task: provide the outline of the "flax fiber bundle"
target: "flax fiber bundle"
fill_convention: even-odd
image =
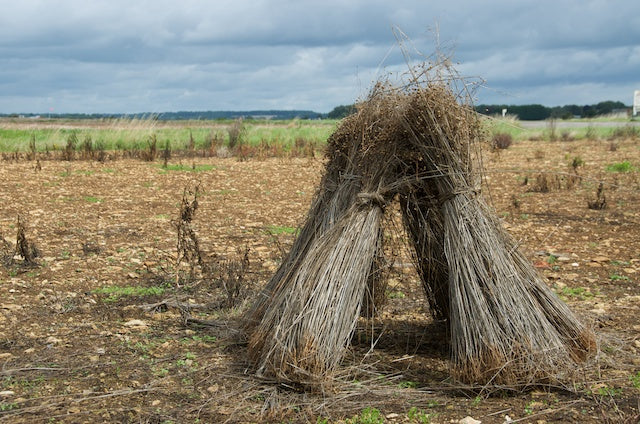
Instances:
[[[335,367],[343,356],[361,311],[371,315],[380,277],[378,261],[382,254],[381,217],[389,200],[381,190],[387,179],[395,175],[385,163],[392,155],[393,144],[384,122],[389,120],[386,107],[373,100],[355,114],[345,120],[329,140],[326,170],[300,233],[287,257],[260,294],[258,299],[247,315],[247,330],[249,334],[249,350],[259,374],[287,381],[305,381],[321,379]],[[378,97],[383,102],[388,101],[388,97]]]
[[[452,361],[455,376],[462,381],[483,384],[488,382],[513,386],[528,385],[548,379],[594,349],[594,336],[550,290],[501,226],[480,194],[479,171],[473,169],[474,145],[477,135],[477,120],[469,108],[459,104],[445,85],[430,85],[402,95],[405,100],[404,107],[398,113],[398,119],[403,122],[412,151],[422,159],[415,165],[423,168],[420,172],[430,177],[423,179],[424,193],[431,193],[431,199],[439,203],[440,213],[436,219],[424,222],[424,226],[431,226],[435,239],[443,241],[442,247],[447,264],[449,305],[438,305],[449,310]],[[413,238],[420,239],[419,231]]]

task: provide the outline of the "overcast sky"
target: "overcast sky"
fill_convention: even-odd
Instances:
[[[386,73],[407,69],[391,28],[397,26],[412,39],[412,45],[427,55],[435,51],[435,27],[444,50],[451,50],[460,74],[484,79],[487,83],[477,93],[476,103],[541,104],[549,106],[569,104],[590,104],[612,99],[631,105],[634,89],[640,89],[640,1],[634,0],[511,0],[501,1],[451,0],[380,1],[222,0],[211,1],[115,0],[96,1],[78,0],[0,0],[0,113],[46,112],[117,113],[218,110],[303,109],[325,112],[340,104],[349,104],[365,95],[373,80]]]

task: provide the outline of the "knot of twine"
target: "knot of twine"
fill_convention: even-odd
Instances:
[[[453,199],[457,196],[462,195],[468,195],[471,197],[476,197],[480,193],[480,189],[476,188],[468,187],[463,188],[459,188],[447,193],[440,194],[438,197],[439,204],[443,204]]]
[[[380,207],[384,207],[385,203],[386,203],[384,197],[380,193],[376,192],[362,192],[357,194],[358,204],[361,205],[366,205],[370,203]]]

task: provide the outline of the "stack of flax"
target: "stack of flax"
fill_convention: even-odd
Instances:
[[[595,337],[548,288],[500,224],[480,193],[479,138],[480,124],[472,108],[460,101],[448,82],[441,79],[415,80],[400,87],[377,82],[367,99],[359,104],[356,113],[343,120],[329,140],[326,169],[304,225],[287,256],[246,316],[250,355],[259,374],[287,382],[311,382],[330,376],[342,359],[363,308],[373,303],[380,278],[379,261],[383,251],[382,220],[385,208],[395,199],[399,199],[404,223],[413,245],[416,264],[433,316],[448,321],[453,375],[459,382],[521,386],[547,381],[595,349]]]

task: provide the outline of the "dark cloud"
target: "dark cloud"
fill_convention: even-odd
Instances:
[[[632,89],[640,87],[640,5],[636,2],[575,1],[508,1],[474,2],[469,0],[425,1],[258,1],[122,1],[97,2],[24,0],[10,4],[11,13],[0,14],[0,112],[43,112],[52,107],[61,112],[124,112],[178,110],[296,108],[326,111],[364,95],[375,76],[407,68],[391,28],[396,25],[413,40],[405,46],[430,54],[439,40],[441,48],[451,51],[463,75],[485,78],[487,87],[478,91],[477,101],[487,103],[541,103],[545,104],[590,103],[608,99],[630,102]]]

